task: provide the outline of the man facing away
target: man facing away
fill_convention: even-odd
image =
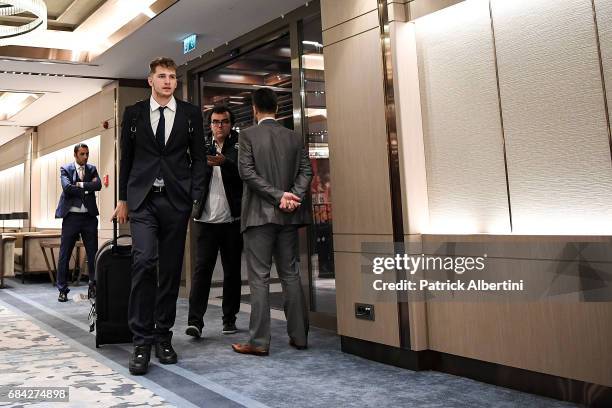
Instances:
[[[239,171],[244,183],[241,221],[251,298],[250,337],[247,344],[233,344],[232,348],[239,353],[259,355],[268,355],[270,342],[269,279],[273,256],[284,293],[284,308],[287,320],[287,330],[291,346],[301,350],[307,348],[308,318],[296,263],[298,232],[298,227],[311,222],[310,206],[307,201],[312,172],[307,151],[299,134],[283,127],[275,120],[278,104],[276,95],[270,88],[260,88],[253,93],[253,109],[258,125],[245,130],[240,134],[239,153]]]
[[[113,216],[121,223],[126,223],[129,216],[132,239],[132,285],[129,303],[128,323],[133,335],[134,350],[129,361],[130,373],[138,375],[147,373],[152,345],[155,345],[155,354],[161,364],[175,364],[178,357],[171,344],[172,330],[176,315],[176,303],[179,290],[187,227],[192,207],[201,195],[204,173],[204,147],[202,115],[198,107],[174,98],[173,94],[177,86],[176,65],[170,58],[161,57],[151,61],[148,82],[151,88],[151,97],[126,108],[122,125],[119,189],[119,200]]]
[[[212,132],[211,151],[207,152],[207,163],[203,194],[200,200],[201,207],[194,214],[195,221],[194,226],[196,238],[196,259],[189,300],[188,326],[185,334],[199,338],[204,326],[203,317],[206,312],[212,277],[219,250],[224,273],[223,284],[223,334],[237,333],[235,322],[240,305],[241,285],[241,265],[242,239],[240,229],[240,214],[243,185],[238,172],[237,160],[238,156],[238,133],[232,130],[234,116],[226,106],[215,106],[210,113],[210,125]]]
[[[87,144],[80,143],[74,146],[74,154],[75,162],[64,165],[60,170],[60,176],[62,191],[55,215],[56,218],[63,218],[61,235],[60,250],[58,263],[57,286],[59,293],[58,302],[66,302],[69,289],[67,284],[69,263],[75,244],[80,235],[83,241],[88,262],[89,284],[88,297],[95,297],[95,257],[98,247],[98,217],[99,213],[96,202],[95,192],[101,190],[101,182],[96,167],[88,163],[89,151]]]

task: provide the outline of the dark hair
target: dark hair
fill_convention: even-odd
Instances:
[[[176,71],[177,67],[176,63],[171,58],[165,57],[158,57],[156,58],[150,62],[149,66],[150,70],[149,75],[152,75],[155,71],[158,66],[161,66],[166,68],[173,69]]]
[[[88,149],[88,146],[84,143],[79,143],[74,146],[74,153],[76,154],[80,148],[84,148]]]
[[[235,122],[234,115],[232,111],[225,105],[217,105],[212,108],[212,109],[209,114],[208,118],[209,124],[212,120],[212,114],[222,114],[227,112],[229,114],[230,126],[231,127],[233,127]]]
[[[278,99],[275,92],[269,88],[262,87],[253,92],[252,97],[252,102],[258,111],[262,113],[271,113],[275,114],[277,110],[278,104]]]

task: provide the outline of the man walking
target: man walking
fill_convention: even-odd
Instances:
[[[240,304],[241,284],[241,265],[242,239],[240,229],[240,214],[243,185],[238,172],[238,133],[232,130],[233,116],[226,106],[215,106],[210,115],[210,125],[212,132],[211,149],[208,153],[203,195],[199,201],[201,205],[194,215],[195,221],[194,226],[197,243],[195,269],[192,276],[192,282],[189,300],[188,324],[186,334],[197,338],[201,337],[204,325],[203,317],[206,312],[212,277],[219,250],[224,271],[222,308],[223,312],[223,334],[230,334],[238,332],[235,323]]]
[[[161,57],[151,61],[148,82],[151,87],[151,97],[126,108],[123,118],[119,184],[119,201],[114,215],[120,223],[126,223],[129,216],[132,239],[132,284],[128,314],[128,323],[133,334],[134,350],[129,362],[129,369],[132,374],[145,374],[148,370],[151,348],[155,344],[155,355],[163,365],[177,363],[177,355],[171,344],[172,330],[176,315],[176,305],[179,289],[187,226],[192,207],[201,195],[204,173],[204,147],[202,115],[198,107],[174,98],[173,94],[177,86],[176,65],[172,59]]]
[[[241,220],[251,298],[250,338],[247,344],[233,344],[232,348],[239,353],[259,355],[269,355],[270,333],[269,278],[273,255],[282,286],[285,301],[284,306],[290,345],[299,349],[307,348],[308,318],[296,263],[298,227],[311,222],[310,206],[307,199],[312,172],[307,152],[300,135],[282,126],[274,120],[278,105],[276,94],[270,88],[260,88],[253,93],[253,109],[258,125],[245,130],[240,134],[239,153],[239,172],[245,184]]]
[[[61,235],[60,250],[58,263],[57,286],[59,293],[58,302],[66,302],[69,289],[67,283],[70,257],[80,234],[82,238],[88,262],[89,282],[88,298],[95,297],[95,257],[98,247],[98,217],[99,213],[96,202],[95,192],[101,190],[101,182],[96,167],[88,163],[89,153],[88,145],[79,142],[74,148],[74,154],[75,162],[61,166],[60,173],[62,192],[55,215],[56,218],[63,218]]]

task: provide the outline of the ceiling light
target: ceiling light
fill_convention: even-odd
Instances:
[[[47,26],[47,7],[43,0],[4,0],[0,2],[0,17],[15,16],[27,12],[34,14],[36,18],[32,21],[26,24],[16,26],[0,25],[0,39],[8,38],[26,34],[38,30],[46,30]]]
[[[38,99],[43,95],[40,93],[14,92],[0,91],[0,120],[7,120]]]
[[[301,42],[305,45],[310,45],[321,48],[323,47],[323,44],[320,43],[316,41],[311,41],[305,40]]]

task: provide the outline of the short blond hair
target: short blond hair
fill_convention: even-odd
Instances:
[[[177,67],[176,63],[171,58],[167,57],[158,57],[151,61],[149,65],[150,69],[149,75],[150,75],[154,74],[157,67],[160,66],[170,69],[172,69],[176,71]]]

